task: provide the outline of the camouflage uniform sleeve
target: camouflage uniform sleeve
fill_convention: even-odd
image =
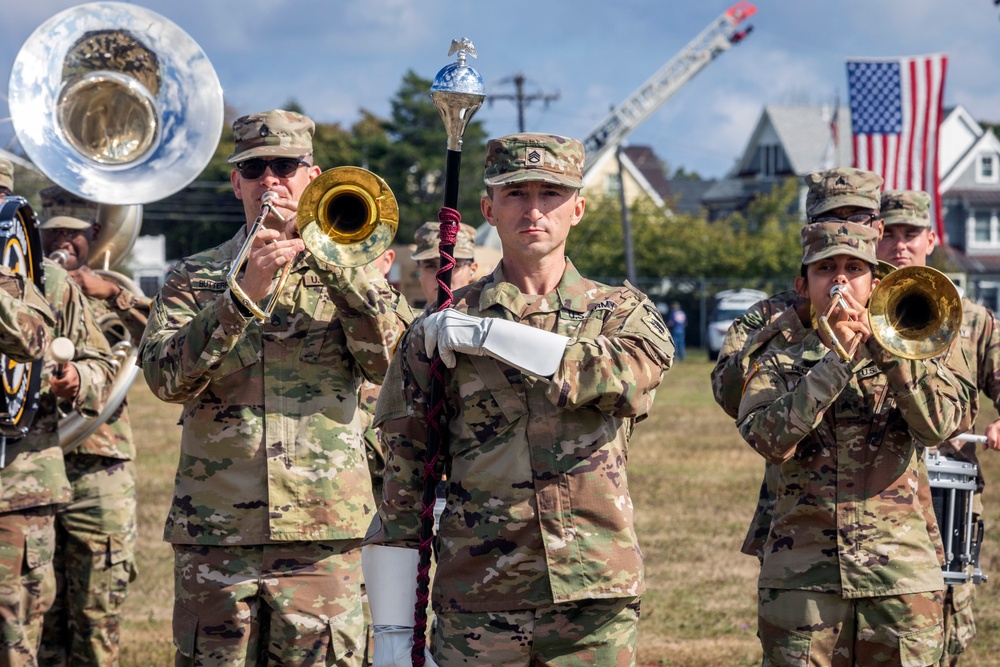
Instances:
[[[851,378],[852,368],[842,362],[832,351],[804,373],[794,369],[795,350],[801,350],[801,345],[781,353],[765,353],[750,369],[738,415],[738,427],[743,438],[769,462],[780,464],[792,457],[799,442],[819,425],[827,409],[832,405]]]
[[[384,278],[375,268],[369,265],[356,268],[343,268],[331,266],[317,259],[318,264],[329,272],[331,283],[330,296],[338,311],[337,316],[344,329],[347,340],[347,347],[367,380],[381,385],[390,360],[403,332],[413,319],[413,313],[406,301]]]
[[[26,280],[21,276],[4,270],[0,275],[0,350],[16,362],[27,362],[42,358],[51,340],[51,327],[55,322],[51,309],[39,289],[31,282]]]
[[[398,352],[392,359],[378,400],[374,422],[379,427],[382,445],[386,453],[382,501],[365,543],[416,547],[418,541],[424,476],[423,463],[427,434],[426,413],[430,387],[430,374],[429,361],[423,351],[422,320],[418,319],[403,336]],[[438,475],[442,472],[443,464],[439,464]]]
[[[115,372],[111,362],[111,351],[83,294],[72,280],[67,280],[66,301],[63,305],[61,316],[63,330],[59,333],[74,342],[75,354],[72,362],[78,373],[80,380],[79,391],[73,402],[73,409],[84,417],[96,417],[102,410],[115,378]]]
[[[979,387],[993,402],[996,409],[1000,413],[1000,327],[996,318],[991,311],[983,308],[983,322],[980,336],[976,339],[977,357],[979,365],[977,375]]]
[[[200,393],[211,381],[213,369],[217,368],[231,351],[250,322],[239,313],[228,289],[201,308],[196,301],[187,268],[181,265],[171,273],[151,307],[148,325],[140,345],[139,358],[147,384],[156,396],[167,402],[184,402]]]
[[[911,360],[892,355],[870,338],[866,346],[874,362],[886,375],[888,385],[915,441],[921,445],[929,447],[936,446],[959,430],[964,431],[971,429],[971,418],[966,407],[979,392],[967,374],[952,368],[941,359]]]
[[[151,308],[151,299],[145,296],[135,294],[127,289],[122,289],[116,297],[107,301],[108,305],[119,317],[134,341],[138,341],[142,336],[147,326]]]
[[[711,373],[713,394],[717,403],[729,414],[735,418],[738,411],[746,370],[741,353],[750,335],[765,326],[767,319],[763,310],[765,301],[761,301],[747,309],[745,313],[732,322],[728,330],[720,349],[716,364]]]
[[[571,338],[559,367],[554,374],[546,393],[547,398],[557,407],[571,409],[592,405],[606,414],[620,418],[643,418],[651,406],[656,388],[672,364],[674,345],[660,314],[650,301],[632,291],[606,321],[598,338]]]

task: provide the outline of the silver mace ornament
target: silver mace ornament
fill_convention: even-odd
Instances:
[[[467,56],[478,57],[473,43],[467,37],[460,40],[452,40],[449,56],[458,53],[457,61],[446,66],[438,72],[431,87],[431,97],[444,122],[448,136],[448,149],[452,151],[461,151],[463,135],[472,117],[482,105],[485,98],[485,89],[482,78],[476,69],[466,64]]]

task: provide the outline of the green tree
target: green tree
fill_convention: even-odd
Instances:
[[[638,199],[629,208],[637,275],[640,280],[671,278],[722,278],[784,281],[797,273],[801,255],[798,216],[793,212],[798,190],[793,180],[775,186],[769,194],[762,195],[750,204],[745,215],[734,215],[727,219],[710,222],[702,217],[672,213],[669,207],[660,208],[647,198]],[[566,250],[583,274],[610,282],[619,282],[626,273],[620,206],[616,196],[588,197],[586,214],[569,239]]]

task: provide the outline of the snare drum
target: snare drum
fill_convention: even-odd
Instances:
[[[933,505],[944,547],[946,563],[942,568],[946,585],[962,584],[973,578],[976,565],[973,553],[978,554],[978,539],[973,532],[973,516],[972,509],[973,495],[976,489],[977,466],[971,463],[942,456],[935,450],[926,450],[926,464],[929,476]]]

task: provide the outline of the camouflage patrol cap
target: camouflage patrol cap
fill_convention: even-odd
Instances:
[[[882,192],[882,215],[885,225],[905,224],[920,227],[930,228],[931,224],[929,211],[930,207],[930,195],[924,191],[902,190],[895,190]]]
[[[439,258],[439,252],[438,248],[440,223],[436,222],[425,222],[415,233],[415,239],[416,248],[411,257],[415,261]],[[458,232],[453,254],[456,259],[475,259],[475,230],[472,226],[462,223]]]
[[[39,196],[42,204],[40,229],[70,229],[81,230],[90,228],[96,213],[96,204],[62,188],[55,184],[40,191]]]
[[[235,120],[233,124],[235,147],[233,154],[226,159],[230,164],[256,157],[288,157],[301,158],[312,153],[312,139],[315,129],[315,123],[303,114],[278,109],[244,116]]]
[[[583,187],[584,147],[578,140],[551,134],[521,133],[490,140],[487,145],[484,178],[485,185],[490,187],[513,183],[532,181],[543,181],[579,189]]]
[[[13,164],[8,160],[0,157],[0,187],[5,187],[13,192]]]
[[[880,190],[883,183],[883,178],[874,172],[851,168],[837,168],[828,170],[813,172],[805,176],[805,182],[808,189],[806,201],[806,212],[810,218],[842,206],[855,206],[875,210],[880,210]]]
[[[837,222],[814,223],[803,226],[800,233],[803,250],[802,264],[807,265],[837,255],[847,255],[859,258],[873,265],[877,264],[876,245],[879,235],[878,230],[863,224],[841,221]]]

